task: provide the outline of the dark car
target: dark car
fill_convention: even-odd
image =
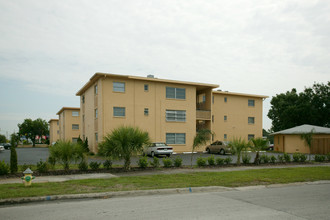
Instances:
[[[5,148],[3,149],[9,150],[11,146],[11,144],[9,143],[0,143],[0,146],[3,146]]]

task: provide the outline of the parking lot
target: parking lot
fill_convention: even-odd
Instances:
[[[29,164],[35,164],[41,160],[46,161],[49,155],[49,148],[40,148],[35,147],[35,148],[16,148],[18,159],[18,165]],[[232,157],[233,159],[232,163],[236,163],[236,155],[222,155],[216,154],[198,153],[194,153],[193,158],[193,165],[197,164],[196,163],[196,158],[201,157],[206,158],[212,155],[216,158],[219,157],[224,158],[228,157]],[[182,162],[183,165],[191,165],[191,152],[186,154],[173,154],[170,158],[174,159],[177,157],[181,157],[183,161]],[[0,161],[4,161],[9,164],[10,160],[10,150],[6,150],[0,153]],[[139,156],[135,156],[131,158],[131,165],[137,165],[138,157]],[[122,165],[124,164],[122,160],[113,161],[113,165]],[[96,159],[92,158],[94,159],[89,159],[89,162],[94,161],[103,162],[103,159]],[[255,152],[248,152],[251,156],[251,162],[255,156]],[[273,155],[277,157],[278,153],[270,153],[268,152],[264,154]],[[149,157],[148,160],[150,161],[153,159]],[[161,161],[161,156],[160,159]]]

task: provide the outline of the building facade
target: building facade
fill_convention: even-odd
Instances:
[[[71,141],[75,143],[77,140],[80,134],[80,120],[81,122],[80,115],[80,108],[70,107],[64,107],[56,114],[59,115],[59,139],[62,140]]]
[[[57,119],[50,119],[48,123],[49,123],[49,136],[50,144],[59,140],[59,120]]]
[[[114,129],[122,125],[136,126],[148,132],[153,142],[165,142],[174,147],[174,152],[183,152],[190,151],[196,131],[203,128],[209,129],[215,131],[215,138],[219,140],[224,140],[224,134],[227,134],[227,139],[236,135],[248,139],[248,134],[252,134],[256,137],[262,137],[262,99],[267,96],[257,96],[240,94],[216,92],[212,91],[219,85],[158,79],[151,76],[147,77],[141,77],[120,75],[100,73],[96,73],[83,88],[78,91],[76,95],[80,97],[81,123],[81,137],[84,138],[88,137],[90,147],[92,151],[97,152],[97,143],[102,141],[103,137]],[[249,108],[249,105],[243,110],[241,106],[243,102],[247,105],[249,99],[254,100],[254,106]],[[249,117],[254,117],[254,123],[242,126],[243,122],[250,120]],[[227,94],[227,106],[219,101]],[[223,114],[227,114],[228,119],[227,123],[220,120]]]

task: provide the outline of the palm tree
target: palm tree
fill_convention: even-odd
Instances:
[[[78,143],[73,143],[69,141],[65,141],[59,140],[54,146],[50,148],[50,156],[53,160],[57,161],[62,164],[65,170],[69,170],[70,163],[73,161],[78,162],[76,161],[80,160],[84,159],[84,150],[81,145],[77,144]]]
[[[267,139],[259,138],[254,138],[250,140],[252,141],[251,142],[253,143],[252,150],[256,152],[256,156],[254,162],[254,163],[258,165],[260,162],[259,155],[259,151],[265,150],[267,147]]]
[[[234,138],[229,144],[229,145],[231,148],[232,153],[233,155],[237,155],[237,165],[241,164],[240,163],[241,157],[241,152],[248,147],[249,147],[249,142],[246,141],[246,140],[239,138]]]
[[[203,129],[199,130],[194,138],[193,142],[191,158],[191,165],[192,167],[193,153],[195,150],[196,149],[201,146],[206,145],[206,144],[210,139],[211,134],[212,136],[212,131],[211,131],[207,129]]]
[[[314,131],[314,130],[313,128],[310,132],[306,133],[304,133],[300,134],[301,139],[305,141],[305,143],[309,148],[310,152],[309,156],[309,160],[311,160],[311,153],[312,143]]]
[[[142,152],[144,145],[150,143],[149,133],[141,130],[138,127],[122,126],[113,131],[105,137],[103,142],[99,146],[99,154],[106,156],[112,156],[113,158],[124,159],[124,170],[130,170],[130,160],[131,156],[135,153]]]

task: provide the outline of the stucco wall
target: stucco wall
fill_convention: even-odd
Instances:
[[[59,120],[52,120],[50,121],[49,122],[49,130],[50,138],[49,136],[50,143],[51,145],[54,141],[55,142],[59,140]]]

